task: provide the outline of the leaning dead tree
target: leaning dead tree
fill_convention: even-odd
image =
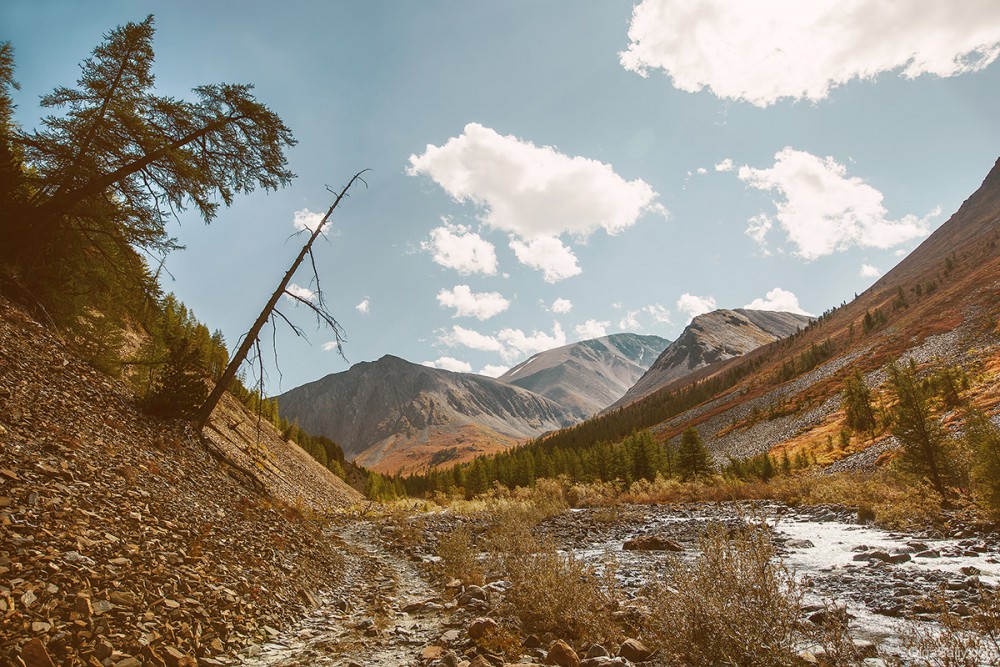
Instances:
[[[312,310],[321,324],[325,324],[334,331],[338,351],[342,350],[343,336],[343,329],[326,308],[322,291],[319,287],[319,279],[312,247],[315,241],[319,237],[329,221],[333,213],[354,183],[359,180],[367,185],[362,176],[368,169],[355,174],[348,183],[339,193],[325,215],[312,232],[309,238],[271,296],[229,363],[222,376],[205,402],[196,414],[199,431],[205,427],[214,409],[234,378],[252,348],[257,347],[259,358],[260,334],[265,324],[277,316],[286,322],[297,335],[302,335],[301,330],[297,327],[276,308],[281,296],[286,296]],[[292,278],[308,255],[313,271],[313,278],[317,286],[317,303],[287,290]]]

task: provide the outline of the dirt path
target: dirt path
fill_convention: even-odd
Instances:
[[[295,626],[250,651],[243,664],[253,667],[291,667],[301,665],[362,665],[366,667],[393,667],[416,664],[421,648],[439,637],[445,630],[443,609],[440,598],[413,562],[380,546],[376,527],[369,522],[361,522],[338,530],[331,547],[342,549],[345,560],[344,584],[339,594],[325,597],[315,611]]]

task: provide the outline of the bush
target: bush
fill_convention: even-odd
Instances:
[[[784,566],[773,560],[775,554],[767,526],[753,525],[731,532],[721,524],[709,525],[700,542],[701,555],[692,563],[676,561],[663,578],[652,587],[650,598],[651,613],[644,636],[646,642],[659,649],[665,663],[672,665],[797,665],[796,646],[801,594],[793,576]]]
[[[457,530],[442,537],[439,542],[437,551],[441,559],[439,566],[440,574],[447,579],[459,579],[466,584],[483,585],[484,579],[481,565],[478,559],[478,554],[473,545],[472,534],[468,527],[462,527]]]
[[[923,667],[977,667],[981,665],[1000,665],[1000,595],[986,591],[980,591],[982,599],[969,617],[962,617],[946,611],[938,617],[940,628],[929,628],[924,624],[913,623],[903,637],[903,644],[920,657],[913,664]]]
[[[509,587],[498,609],[501,614],[517,620],[524,632],[539,634],[549,632],[568,641],[599,642],[620,639],[621,632],[614,617],[620,594],[614,580],[614,568],[608,565],[602,578],[593,567],[576,560],[571,554],[561,553],[551,539],[537,540],[524,522],[511,519],[514,515],[507,515],[495,523],[486,544],[491,574],[508,582]]]
[[[1000,520],[1000,430],[982,412],[974,411],[968,416],[965,437],[974,458],[973,475],[976,496],[981,506],[996,519]]]

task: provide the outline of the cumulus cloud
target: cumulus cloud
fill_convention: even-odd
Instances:
[[[714,165],[715,172],[727,172],[735,170],[735,164],[732,159],[727,158]]]
[[[441,336],[440,341],[450,347],[464,347],[481,351],[503,353],[505,352],[505,348],[498,338],[480,333],[476,331],[455,325],[450,332]]]
[[[457,285],[452,290],[442,289],[436,297],[441,306],[456,309],[453,317],[472,316],[484,321],[506,310],[511,303],[498,292],[492,292],[474,293],[468,285]]]
[[[421,243],[421,249],[431,253],[433,261],[444,267],[453,269],[464,275],[479,273],[486,275],[495,275],[497,271],[497,261],[494,245],[486,240],[466,226],[452,224],[445,220],[445,224],[431,230],[430,240]]]
[[[370,297],[365,297],[362,301],[355,306],[357,311],[363,314],[368,314],[370,309]]]
[[[670,318],[668,309],[659,304],[652,304],[633,310],[628,310],[618,324],[618,328],[627,331],[638,331],[644,328],[640,320],[640,316],[647,316],[654,323],[670,323]]]
[[[293,225],[296,230],[313,232],[324,218],[324,213],[319,213],[313,212],[305,208],[294,212],[293,217]],[[324,229],[324,234],[326,233]]]
[[[877,278],[881,276],[880,270],[876,267],[872,265],[866,263],[861,266],[859,273],[860,277],[867,278]]]
[[[676,303],[677,308],[680,312],[685,313],[690,320],[699,315],[716,310],[716,302],[713,296],[698,296],[687,293],[683,293],[678,299]]]
[[[575,326],[575,333],[580,340],[598,338],[608,335],[606,329],[610,324],[610,321],[599,321],[591,319],[582,324]]]
[[[569,299],[558,298],[553,301],[550,309],[552,313],[561,314],[567,314],[572,310],[573,304]]]
[[[520,329],[504,328],[492,335],[485,334],[458,326],[453,326],[452,330],[439,338],[440,342],[450,347],[464,347],[482,351],[499,353],[505,361],[512,362],[520,358],[567,344],[566,337],[562,328],[558,323],[554,323],[552,334],[535,330],[529,335]]]
[[[301,286],[291,282],[286,288],[285,298],[291,301],[295,301],[295,297],[308,301],[312,301],[316,296],[314,291],[306,287]]]
[[[775,191],[784,198],[776,202],[776,220],[796,248],[796,254],[809,261],[854,246],[886,248],[927,235],[930,220],[941,213],[938,208],[921,218],[909,214],[897,220],[888,219],[881,192],[857,177],[849,177],[845,166],[830,157],[821,158],[806,152],[787,147],[775,154],[775,163],[771,168],[757,169],[746,166],[739,168],[738,177],[749,186],[764,191]],[[746,233],[760,242],[771,228],[770,218],[764,213],[751,219]]]
[[[423,361],[422,365],[435,368],[456,372],[468,373],[472,371],[472,366],[467,362],[447,356],[440,356],[437,360],[431,361]]]
[[[696,173],[699,175],[704,175],[708,173],[708,172],[707,168],[701,167],[700,167],[696,169]]]
[[[510,242],[510,246],[514,251],[517,258],[522,264],[542,271],[544,280],[550,283],[554,283],[581,273],[582,271],[572,250],[555,237],[541,237],[524,242],[515,239]]]
[[[469,123],[460,136],[451,138],[441,146],[428,145],[422,154],[409,156],[408,174],[428,176],[458,202],[470,202],[483,209],[483,222],[491,228],[508,233],[519,241],[515,251],[522,262],[545,271],[547,280],[555,281],[581,272],[569,248],[562,246],[559,267],[547,271],[537,252],[549,247],[563,234],[583,239],[601,228],[613,235],[633,225],[642,214],[649,211],[665,214],[665,209],[655,202],[658,194],[642,179],[626,181],[607,164],[580,156],[570,157],[549,146],[538,146],[510,135],[505,136],[476,123]]]
[[[329,341],[321,345],[321,349],[324,351],[333,351],[338,349],[338,344],[336,340],[332,341]]]
[[[644,0],[633,9],[627,50],[619,54],[622,67],[646,77],[650,69],[662,69],[680,91],[696,92],[706,88],[720,98],[745,101],[763,108],[783,98],[821,100],[834,88],[855,79],[870,80],[883,72],[896,71],[909,80],[924,74],[947,77],[984,69],[1000,55],[1000,4],[993,0],[966,0],[958,4],[926,0],[899,0],[889,3],[873,0],[770,0],[766,2],[732,2],[728,0]]]
[[[747,309],[788,312],[811,316],[812,314],[801,308],[797,296],[792,292],[776,286],[773,290],[768,291],[765,298],[757,298],[744,306]]]
[[[480,375],[496,378],[507,372],[508,368],[509,367],[497,365],[486,365],[477,373]]]

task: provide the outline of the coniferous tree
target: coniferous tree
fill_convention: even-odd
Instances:
[[[701,439],[696,427],[689,427],[682,433],[677,452],[677,464],[678,470],[685,481],[695,478],[709,476],[715,471],[710,456]]]
[[[859,371],[855,371],[852,375],[848,376],[845,380],[842,402],[845,412],[847,425],[856,432],[870,432],[874,430],[876,425],[876,420],[871,401],[871,393]]]
[[[896,363],[889,366],[889,380],[898,400],[892,411],[892,430],[903,446],[901,461],[905,468],[927,480],[944,500],[948,498],[947,483],[949,467],[947,456],[945,432],[939,421],[932,415],[932,394],[929,388],[917,378],[914,363],[902,367]]]

